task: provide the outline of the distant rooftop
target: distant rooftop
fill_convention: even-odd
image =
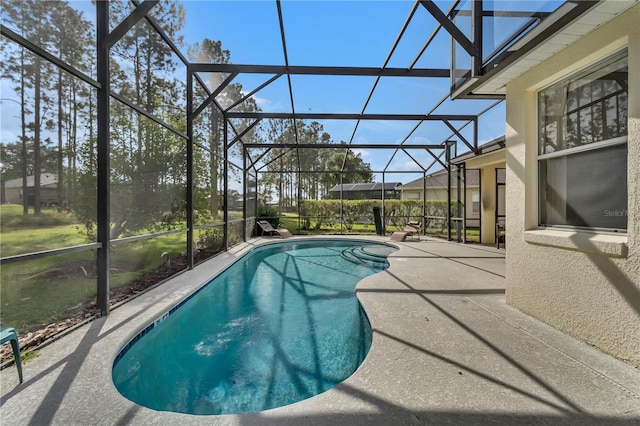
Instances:
[[[40,177],[40,187],[57,187],[57,175],[50,173],[42,173]],[[16,179],[8,180],[4,182],[5,188],[21,188],[23,184],[22,178],[18,178]],[[27,187],[34,187],[35,177],[34,175],[28,175],[26,181],[27,179]]]
[[[441,170],[426,176],[426,187],[430,189],[439,188],[447,188],[447,170]],[[423,183],[424,178],[419,178],[397,188],[401,191],[406,190],[422,190],[424,186]],[[479,187],[479,173],[468,173],[466,183],[467,188],[474,187]],[[457,185],[456,178],[456,173],[451,173],[451,184],[454,189]]]

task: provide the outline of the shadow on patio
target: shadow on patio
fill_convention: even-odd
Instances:
[[[640,422],[640,372],[506,305],[504,301],[504,251],[480,246],[466,246],[440,241],[426,240],[417,243],[397,244],[400,250],[391,256],[389,270],[365,278],[358,284],[357,293],[374,329],[372,348],[364,362],[352,376],[329,391],[295,404],[254,414],[213,416],[197,416],[155,411],[135,405],[118,394],[111,381],[111,363],[122,345],[142,326],[155,318],[195,288],[216,270],[233,261],[242,253],[240,248],[204,264],[117,309],[107,318],[94,321],[45,348],[25,366],[25,384],[18,386],[13,368],[2,371],[2,420],[8,424],[155,424],[304,425],[477,424],[505,424],[631,425]]]

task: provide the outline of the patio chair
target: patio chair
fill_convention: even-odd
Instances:
[[[506,244],[505,225],[504,218],[499,218],[496,222],[495,238],[496,246],[499,250],[501,242],[504,248],[506,248]]]
[[[406,241],[407,238],[413,238],[417,236],[418,240],[420,239],[419,232],[422,223],[415,221],[408,221],[403,231],[399,231],[393,232],[391,236],[391,240],[398,241]]]
[[[282,228],[276,229],[266,220],[256,222],[261,229],[261,235],[265,235],[266,232],[269,235],[274,235],[279,236],[284,239],[285,238],[291,238],[292,234],[286,229]]]
[[[6,342],[10,342],[11,344],[19,377],[19,382],[22,383],[23,379],[22,367],[20,351],[19,342],[16,332],[14,328],[2,328],[0,331],[0,344],[4,344]]]
[[[401,231],[396,231],[391,234],[391,240],[398,241],[405,241],[407,237],[410,233],[409,232]]]
[[[419,241],[420,237],[420,234],[421,222],[415,221],[408,221],[405,227],[403,232],[407,232],[407,237],[415,238],[416,236]]]

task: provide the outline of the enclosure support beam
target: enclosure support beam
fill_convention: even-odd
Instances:
[[[463,243],[467,244],[467,223],[466,219],[467,209],[467,176],[466,163],[461,163],[462,168],[463,190],[463,223],[462,221],[463,229]]]
[[[227,149],[230,148],[245,135],[250,131],[257,125],[260,123],[261,119],[259,119],[254,122],[248,126],[231,141],[227,147]]]
[[[398,149],[398,144],[353,144],[349,145],[345,144],[328,143],[308,144],[282,143],[247,143],[244,145],[248,148],[265,148],[269,149],[276,148],[288,148],[293,149],[297,148],[322,149],[352,149],[356,148],[377,149]],[[402,145],[403,150],[422,149],[431,149],[444,150],[445,146],[442,144],[423,144],[415,145]]]
[[[237,73],[232,73],[211,93],[208,97],[193,113],[194,118],[198,116],[217,96],[226,88],[237,75]]]
[[[387,220],[386,219],[385,198],[385,172],[383,171],[381,175],[382,179],[381,198],[381,202],[382,206],[381,205],[382,217],[382,231],[383,235],[386,235],[386,224]]]
[[[242,103],[267,86],[282,76],[282,74],[278,74],[273,77],[262,84],[233,103],[228,107],[223,112],[228,112],[238,105]]]
[[[482,45],[483,37],[483,0],[473,0],[472,5],[472,41],[477,53],[471,57],[472,67],[471,65],[472,74],[472,78],[481,75],[482,71],[483,55]]]
[[[256,169],[256,167],[255,167],[258,161],[259,161],[267,154],[271,151],[271,149],[270,147],[266,149],[266,151],[261,154],[254,160],[252,160],[251,165],[252,168]],[[246,146],[245,147],[246,149]]]
[[[371,173],[375,175],[383,173],[392,174],[415,174],[422,172],[418,170],[397,170],[389,169],[387,170],[371,170]],[[300,173],[319,174],[331,174],[338,175],[340,172],[340,170],[302,170],[301,168]],[[265,174],[277,174],[281,173],[280,170],[261,170],[258,172]],[[424,171],[428,171],[428,169]]]
[[[480,203],[479,214],[479,233],[478,242],[482,242],[482,226],[483,215],[482,211],[483,211],[481,200],[483,199],[482,188],[483,188],[482,183],[482,175],[481,170],[478,170],[478,177],[479,199]]]
[[[478,144],[475,142],[476,138],[474,136],[474,143],[473,145],[468,142],[468,141],[455,127],[451,125],[449,121],[445,120],[444,119],[444,124],[451,129],[454,133],[454,135],[458,137],[469,149],[470,150],[475,153],[476,151],[476,147],[474,147]]]
[[[420,163],[407,151],[406,147],[403,146],[402,151],[405,152],[406,155],[414,161],[414,162],[420,169],[424,171],[424,169]]]
[[[118,101],[123,104],[157,124],[172,132],[183,139],[187,139],[186,134],[181,131],[177,129],[173,126],[165,122],[161,119],[142,108],[129,101],[125,98],[111,91],[110,96]]]
[[[474,126],[473,131],[473,138],[474,146],[472,150],[472,152],[477,153],[478,151],[478,117],[476,116],[473,121]]]
[[[419,52],[409,66],[409,69],[413,69],[416,64],[420,58],[429,46],[439,31],[442,27],[442,25],[438,24],[429,37]],[[450,16],[451,12],[454,11],[457,6],[461,0],[455,0],[445,15]]]
[[[451,194],[452,187],[451,182],[451,163],[450,161],[452,157],[451,153],[451,149],[455,146],[455,141],[447,141],[446,143],[445,158],[447,174],[447,213],[446,217],[447,235],[447,240],[450,241],[452,240],[451,231],[451,224],[452,214],[451,203],[452,199]]]
[[[228,161],[228,152],[229,148],[227,148],[228,138],[228,121],[226,116],[223,116],[223,145],[224,149],[223,154],[223,174],[224,172],[223,181],[223,223],[224,221],[223,230],[223,246],[225,251],[228,251],[229,244],[228,237],[229,228],[228,223],[229,218],[228,215],[228,170],[229,166]]]
[[[248,186],[247,185],[247,175],[248,177],[247,168],[247,150],[243,147],[242,151],[243,173],[243,224],[244,224],[242,233],[243,241],[247,241],[247,190]]]
[[[56,57],[39,46],[28,40],[1,24],[0,25],[0,35],[14,42],[55,65],[63,69],[67,72],[85,82],[96,88],[100,88],[100,83],[69,64]]]
[[[348,113],[294,113],[250,112],[230,112],[225,114],[228,118],[245,119],[256,119],[260,118],[269,119],[280,119],[321,120],[379,120],[402,121],[441,121],[445,120],[460,121],[471,121],[475,119],[476,115],[437,114],[439,115],[425,114],[370,114]]]
[[[344,215],[343,196],[343,184],[344,186],[343,179],[343,174],[341,170],[340,173],[340,229],[341,235],[343,232]]]
[[[522,38],[515,44],[498,54],[492,54],[492,59],[486,63],[483,69],[482,75],[475,79],[470,79],[452,92],[452,99],[461,98],[473,94],[474,90],[479,86],[498,73],[502,72],[506,68],[549,38],[562,28],[590,9],[600,3],[596,1],[570,1],[563,4],[545,20],[545,24],[532,29],[527,35]],[[522,34],[523,29],[518,34]],[[423,5],[428,2],[424,1]]]
[[[102,317],[109,314],[109,301],[110,285],[109,278],[110,252],[110,67],[109,59],[110,50],[106,43],[109,32],[109,2],[99,0],[96,4],[97,63],[97,79],[100,86],[97,90],[97,222],[97,241],[102,245],[97,251],[96,265],[97,279],[97,306]]]
[[[192,63],[188,66],[195,72],[220,73],[264,74],[310,75],[333,76],[360,76],[383,77],[421,77],[450,78],[450,69],[412,68],[414,69],[400,68],[354,67],[310,66],[254,65],[231,64]]]
[[[186,173],[187,185],[186,190],[187,240],[186,244],[187,258],[187,263],[188,269],[193,269],[194,265],[194,199],[193,168],[194,157],[193,152],[193,117],[192,113],[193,109],[193,74],[187,70],[186,81],[187,90],[186,99],[186,111],[187,153],[187,168]]]
[[[475,46],[453,22],[442,12],[436,4],[431,1],[421,0],[420,4],[426,8],[429,12],[445,29],[465,50],[472,57],[476,55],[477,51]]]
[[[424,171],[423,176],[423,184],[422,217],[422,234],[424,235],[426,234],[427,226],[427,220],[426,216],[427,212],[426,207],[427,196],[426,194],[427,188],[426,181],[427,177],[427,173],[428,172]]]
[[[275,157],[271,159],[270,159],[268,163],[262,165],[261,169],[268,166],[293,150],[293,148],[290,148],[285,151],[283,151]]]
[[[105,47],[110,49],[112,47],[134,26],[142,19],[145,17],[148,11],[160,1],[157,0],[147,0],[135,8],[104,40]]]
[[[259,193],[259,188],[258,171],[254,166],[250,166],[253,170],[255,181],[255,190],[254,203],[254,207],[253,212],[256,217],[258,216],[258,212],[259,200],[258,201]],[[254,226],[255,228],[255,223]],[[253,228],[252,231],[253,233]]]
[[[427,150],[428,153],[434,158],[434,162],[436,162],[441,166],[446,169],[446,165],[440,158],[442,154],[442,153],[438,156],[435,155],[431,150]],[[428,171],[433,165],[435,163],[432,163],[426,170]],[[445,144],[445,151],[443,152],[446,152],[446,146]]]
[[[461,230],[462,224],[460,219],[464,220],[465,212],[461,213],[462,200],[462,196],[461,192],[462,188],[461,175],[461,170],[459,164],[456,167],[456,228],[456,240],[459,244],[461,241]]]

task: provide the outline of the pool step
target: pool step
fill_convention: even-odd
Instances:
[[[387,254],[376,253],[371,250],[367,250],[367,246],[363,247],[353,247],[342,250],[342,256],[346,259],[352,262],[366,265],[378,269],[385,269],[388,267]]]

